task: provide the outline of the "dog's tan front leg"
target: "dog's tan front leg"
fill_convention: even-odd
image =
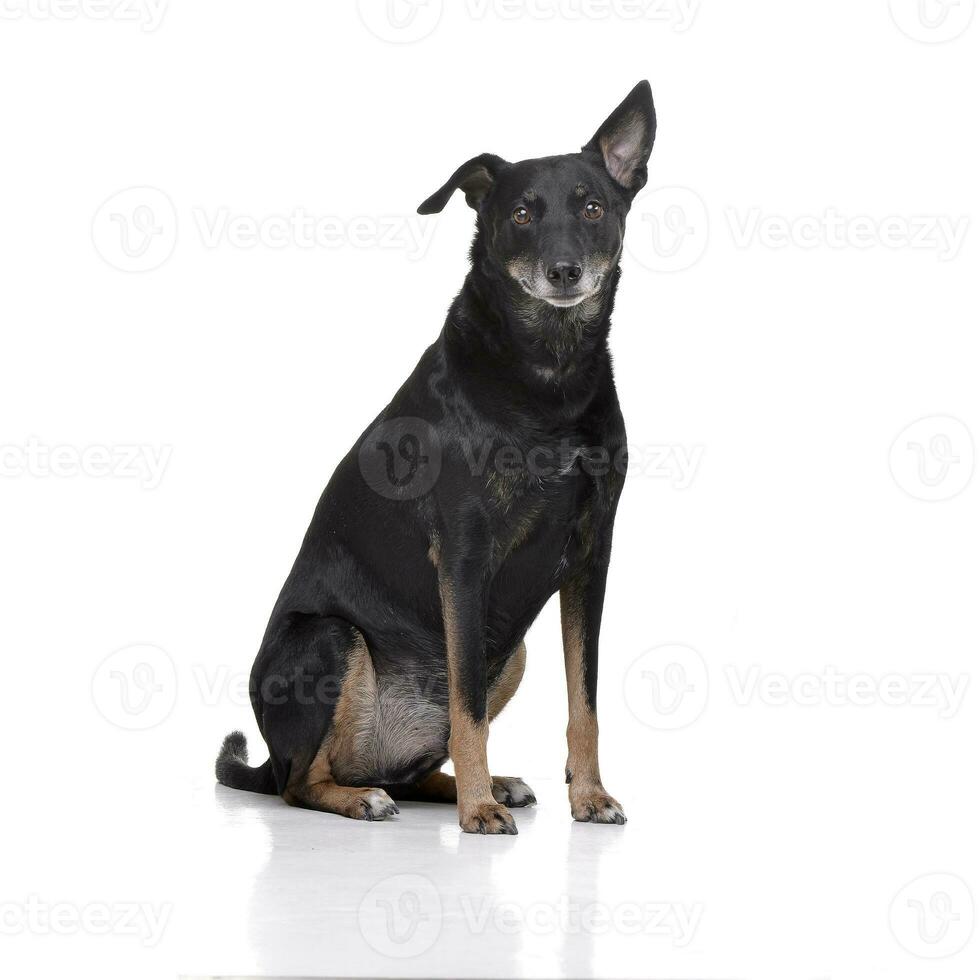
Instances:
[[[494,799],[487,758],[487,744],[489,729],[487,706],[484,599],[479,591],[446,568],[440,567],[440,590],[447,645],[450,726],[449,751],[455,772],[459,823],[464,832],[488,834],[517,834],[516,826],[506,807]]]
[[[626,820],[622,806],[604,790],[600,776],[598,754],[598,725],[596,711],[598,632],[602,603],[601,592],[596,596],[596,588],[604,589],[604,574],[601,582],[585,583],[580,580],[563,587],[560,592],[561,616],[569,713],[567,731],[568,754],[566,772],[572,816],[577,821],[624,824]]]

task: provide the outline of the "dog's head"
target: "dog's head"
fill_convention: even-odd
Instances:
[[[479,155],[460,166],[447,182],[418,208],[420,215],[441,212],[456,189],[463,190],[467,202],[479,214],[478,231],[487,259],[535,300],[557,307],[573,307],[599,292],[617,265],[621,253],[625,220],[634,197],[647,181],[647,165],[656,133],[656,116],[649,82],[641,81],[578,153],[510,163],[492,154]]]

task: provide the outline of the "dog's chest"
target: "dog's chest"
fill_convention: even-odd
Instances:
[[[507,468],[495,469],[487,481],[489,512],[492,520],[498,560],[504,562],[523,551],[533,551],[533,563],[549,576],[566,565],[578,551],[591,523],[596,507],[604,496],[603,488],[608,478],[601,465],[595,467],[589,462],[597,454],[583,444],[566,440],[526,454]]]

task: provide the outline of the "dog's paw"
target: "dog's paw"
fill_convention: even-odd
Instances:
[[[459,823],[463,831],[467,833],[516,835],[518,831],[515,822],[505,806],[499,803],[482,803],[459,809]]]
[[[534,805],[537,801],[535,795],[531,789],[522,779],[514,777],[503,777],[493,776],[492,781],[492,793],[495,800],[499,803],[511,808],[519,808]]]
[[[622,825],[626,823],[626,817],[620,804],[603,790],[599,788],[588,792],[570,794],[572,816],[576,821],[597,823]]]
[[[368,788],[359,792],[351,813],[349,815],[356,819],[362,819],[370,821],[383,820],[400,812],[398,807],[385,790],[373,788]]]

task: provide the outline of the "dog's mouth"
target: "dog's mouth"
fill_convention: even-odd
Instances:
[[[533,298],[557,308],[568,308],[576,306],[591,296],[595,295],[601,287],[603,277],[599,275],[595,280],[591,289],[580,288],[556,290],[552,288],[537,289],[531,281],[523,277],[518,280],[523,290]]]

